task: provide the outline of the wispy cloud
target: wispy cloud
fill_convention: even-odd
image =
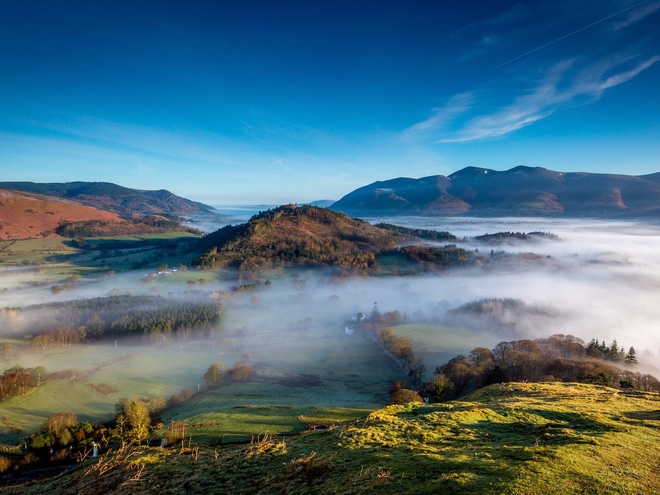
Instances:
[[[620,26],[625,27],[645,17],[657,9],[660,4],[653,9],[649,11],[648,7],[642,5],[648,2],[645,0],[637,4],[618,11],[596,20],[588,24],[556,38],[504,62],[495,67],[500,68],[518,60],[548,47],[591,28],[604,22],[622,15],[629,12],[628,19]]]
[[[410,127],[404,132],[404,136],[430,135],[435,133],[451,124],[457,118],[469,111],[472,106],[474,98],[472,92],[466,92],[454,96],[449,100],[445,106],[434,108],[431,117]]]
[[[629,12],[623,20],[614,25],[614,29],[617,30],[623,29],[644,19],[648,16],[660,10],[660,1],[656,1],[651,3],[644,2],[638,7]]]
[[[447,143],[466,142],[499,137],[518,130],[550,116],[559,109],[567,106],[584,104],[600,99],[605,91],[633,79],[642,72],[660,60],[660,56],[656,55],[642,60],[637,57],[613,57],[580,69],[575,60],[568,60],[554,65],[547,74],[523,95],[516,98],[510,103],[491,113],[484,109],[479,116],[473,114],[480,109],[467,103],[476,99],[475,93],[465,93],[454,96],[444,108],[434,109],[431,117],[410,127],[404,132],[404,136],[431,137],[434,141]]]
[[[270,169],[275,166],[277,166],[281,168],[287,172],[291,172],[291,169],[284,163],[285,159],[281,158],[274,161],[265,167],[264,170],[266,170]]]

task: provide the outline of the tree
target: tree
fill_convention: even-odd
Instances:
[[[441,373],[442,374],[434,374],[431,382],[427,385],[426,389],[430,399],[433,402],[440,402],[446,399],[453,390],[453,384],[449,378],[445,374]]]
[[[121,399],[116,406],[117,417],[116,422],[120,437],[132,441],[140,442],[148,437],[151,420],[147,406],[142,400],[136,399]]]
[[[227,371],[231,381],[241,382],[246,381],[253,377],[255,373],[254,369],[243,360],[239,360]]]
[[[495,359],[493,353],[490,349],[483,347],[478,347],[473,349],[470,353],[468,357],[472,361],[478,366],[490,366],[494,363]]]
[[[463,355],[459,355],[450,360],[444,365],[437,367],[435,371],[436,375],[444,375],[449,381],[451,385],[452,396],[461,396],[473,390],[475,386],[475,371],[473,367],[473,363]]]
[[[225,377],[225,373],[223,369],[223,364],[219,362],[213,364],[209,367],[204,375],[204,379],[207,386],[215,386],[221,383]]]
[[[638,360],[636,356],[636,352],[634,348],[634,347],[631,346],[626,354],[624,359],[624,363],[629,366],[633,366],[637,364],[638,364]]]
[[[611,361],[618,362],[620,361],[620,356],[618,344],[616,339],[615,338],[610,346],[608,355]]]
[[[42,351],[45,351],[46,347],[52,342],[52,339],[50,335],[44,334],[42,335],[38,335],[33,338],[31,342],[32,345],[36,347],[40,347]]]
[[[413,354],[412,341],[407,337],[401,337],[396,339],[391,348],[391,351],[398,357],[404,361],[408,361],[412,358]]]
[[[61,412],[49,416],[44,423],[43,430],[47,431],[55,436],[59,436],[64,430],[69,428],[78,422],[76,415],[73,413],[65,413]]]
[[[408,368],[408,375],[412,383],[416,386],[421,385],[422,381],[422,376],[426,369],[426,367],[423,363],[421,358],[415,355],[410,361]]]
[[[34,386],[38,387],[41,385],[42,379],[44,379],[46,375],[46,368],[42,366],[38,366],[31,370],[31,374],[32,382]]]
[[[72,431],[71,431],[78,422],[76,415],[73,413],[65,413],[61,412],[49,416],[44,423],[40,433],[36,433],[30,436],[30,447],[37,449],[47,447],[51,447],[55,445],[66,446],[70,444],[75,440]]]

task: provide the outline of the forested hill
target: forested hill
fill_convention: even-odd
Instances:
[[[247,268],[273,262],[343,266],[350,267],[369,267],[375,262],[375,253],[395,247],[407,237],[373,226],[366,222],[351,218],[344,214],[308,205],[302,206],[286,205],[256,215],[245,224],[225,227],[204,237],[199,244],[200,250],[205,251],[196,261],[201,267],[236,266]]]
[[[331,206],[333,210],[359,216],[372,215],[452,215],[465,214],[479,216],[554,216],[612,218],[654,218],[660,214],[660,193],[659,174],[636,176],[616,174],[558,172],[539,167],[519,166],[505,171],[497,171],[485,168],[468,167],[446,177],[441,175],[431,176],[418,179],[400,178],[376,182],[357,189],[342,198]]]
[[[166,190],[140,190],[128,188],[111,183],[101,182],[79,182],[57,183],[12,182],[0,182],[0,189],[25,192],[69,200],[87,206],[113,213],[125,219],[133,219],[151,215],[160,215],[170,217],[175,217],[211,211],[213,207],[177,196]]]

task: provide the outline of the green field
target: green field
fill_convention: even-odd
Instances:
[[[39,267],[44,271],[59,270],[69,274],[75,273],[82,274],[102,268],[123,271],[131,269],[137,264],[154,267],[165,263],[175,267],[179,263],[187,264],[193,260],[196,255],[176,251],[177,246],[198,238],[199,235],[183,232],[171,232],[159,234],[147,234],[139,236],[122,236],[110,238],[87,238],[88,249],[78,249],[71,240],[57,237],[38,239],[0,241],[0,260],[4,266],[22,265]]]
[[[491,348],[500,340],[486,333],[478,333],[472,330],[424,324],[409,324],[391,327],[397,337],[408,337],[412,341],[414,355],[420,357],[427,368],[424,378],[428,380],[436,367],[441,365],[459,354],[466,354],[471,350],[477,347],[484,347]]]
[[[323,411],[333,420],[358,417],[384,404],[391,382],[404,378],[387,356],[383,355],[373,341],[357,336],[348,336],[334,329],[319,325],[311,329],[303,336],[283,330],[252,332],[240,337],[222,335],[215,339],[136,346],[105,344],[91,344],[41,351],[26,349],[4,361],[4,369],[17,365],[25,367],[44,366],[48,373],[74,369],[75,378],[57,379],[0,404],[0,417],[21,430],[20,434],[7,427],[0,427],[0,442],[13,443],[21,436],[38,430],[48,415],[60,412],[75,412],[80,419],[106,421],[114,417],[114,404],[121,397],[170,397],[183,389],[205,392],[203,374],[211,364],[221,361],[226,369],[247,355],[257,374],[253,382],[231,384],[209,391],[164,414],[162,420],[183,419],[190,423],[214,424],[214,428],[200,427],[189,432],[209,439],[228,434],[230,438],[249,438],[252,434],[299,431],[304,425],[296,418]],[[277,409],[278,415],[269,415],[257,407],[272,406],[290,406],[291,410]],[[258,406],[254,408],[234,409],[239,405]]]
[[[0,404],[0,443],[15,444],[22,438],[40,429],[45,420],[49,415],[61,412],[75,412],[80,421],[102,422],[111,420],[114,416],[114,407],[116,400],[112,397],[103,394],[96,390],[88,384],[76,379],[62,379],[49,382],[29,391],[24,395],[14,397]]]
[[[306,423],[325,426],[357,419],[383,405],[362,393],[354,392],[330,390],[320,387],[290,387],[269,383],[248,383],[230,385],[213,390],[181,406],[166,411],[161,417],[166,424],[173,420],[185,421],[186,427],[186,437],[192,436],[195,441],[202,441],[213,444],[248,440],[255,435],[296,433],[307,429]]]

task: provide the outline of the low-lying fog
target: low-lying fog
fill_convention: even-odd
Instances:
[[[481,298],[512,298],[555,309],[559,316],[531,319],[517,323],[515,332],[507,334],[488,326],[476,331],[483,337],[483,345],[492,346],[499,341],[531,337],[545,337],[555,333],[572,334],[588,341],[594,338],[610,343],[614,339],[626,348],[634,346],[642,360],[652,363],[660,349],[660,306],[657,302],[660,287],[660,226],[633,222],[607,222],[591,220],[435,218],[416,217],[410,218],[373,219],[374,223],[383,221],[411,227],[450,231],[465,241],[459,245],[485,253],[502,250],[512,253],[532,252],[543,255],[539,260],[447,272],[435,275],[346,278],[337,279],[320,270],[296,269],[267,275],[273,284],[262,290],[238,294],[226,303],[226,331],[248,326],[252,337],[261,333],[296,330],[296,323],[312,317],[314,326],[341,333],[343,322],[357,312],[370,314],[376,301],[381,313],[398,310],[410,321],[442,324],[445,311]],[[239,285],[234,278],[212,272],[186,271],[164,276],[150,283],[142,282],[146,271],[120,273],[81,283],[59,294],[52,294],[46,286],[19,287],[18,280],[37,279],[39,274],[3,269],[0,273],[0,289],[6,287],[0,307],[83,297],[107,296],[111,293],[150,294],[185,298],[185,292],[226,290]],[[525,232],[537,231],[555,233],[561,240],[526,241],[497,245],[478,243],[473,236],[502,231]],[[431,369],[440,363],[426,363]]]

